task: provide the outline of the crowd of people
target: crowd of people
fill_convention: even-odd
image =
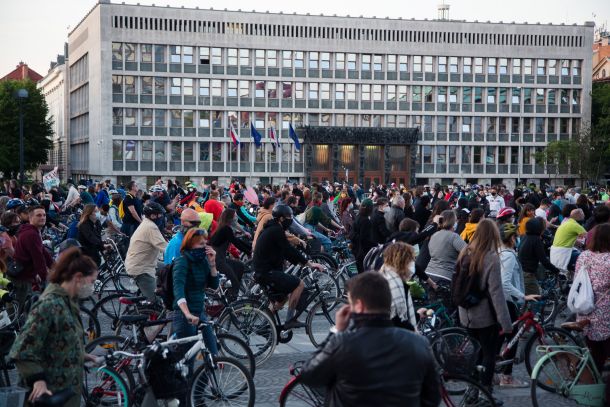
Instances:
[[[82,327],[75,323],[76,301],[89,295],[105,251],[111,249],[104,239],[109,236],[125,240],[125,269],[148,300],[157,301],[160,254],[165,268],[172,268],[173,287],[174,333],[179,337],[192,335],[199,321],[205,320],[205,288],[218,288],[220,273],[230,279],[229,299],[236,300],[243,275],[252,270],[255,280],[282,296],[273,305],[278,309],[288,302],[285,329],[301,329],[299,301],[304,288],[302,280],[284,272],[286,261],[322,270],[322,266],[309,260],[304,249],[331,252],[334,237],[340,235],[349,240],[359,275],[347,283],[349,304],[337,311],[336,332],[306,365],[302,373],[303,382],[333,389],[327,395],[330,405],[372,405],[381,388],[388,405],[437,405],[439,400],[433,359],[425,341],[415,333],[418,317],[407,282],[415,277],[433,291],[443,286],[452,288],[460,323],[481,345],[480,364],[485,368],[481,381],[486,386],[519,387],[529,385],[512,376],[512,364],[494,381],[494,365],[501,343],[510,336],[521,305],[540,296],[539,277],[541,268],[553,273],[589,272],[596,299],[596,309],[591,315],[578,316],[576,324],[586,320],[587,343],[600,370],[610,353],[610,320],[604,317],[610,306],[610,202],[605,188],[583,192],[578,188],[522,186],[510,191],[503,185],[427,185],[410,188],[400,185],[373,185],[368,189],[344,183],[295,183],[248,187],[239,183],[201,185],[160,180],[147,188],[135,181],[116,186],[110,181],[73,183],[46,191],[42,185],[20,186],[15,180],[5,184],[0,195],[0,273],[9,277],[0,295],[12,292],[21,310],[35,291],[45,291],[29,312],[28,319],[10,353],[24,381],[32,390],[30,399],[71,386],[77,393],[82,380],[74,370],[87,358],[77,338]],[[473,280],[471,292],[457,292],[464,272]],[[217,350],[211,328],[205,331],[206,344],[214,354]],[[54,257],[53,246],[79,246],[62,251],[60,258]],[[55,241],[45,242],[48,236],[62,236]],[[371,259],[376,249],[383,255]],[[244,259],[252,259],[249,271]]]

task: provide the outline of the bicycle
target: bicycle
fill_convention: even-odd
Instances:
[[[545,405],[556,405],[566,399],[574,400],[580,405],[595,407],[605,406],[605,386],[602,377],[593,360],[589,349],[576,346],[537,346],[537,352],[541,357],[536,364],[531,375],[531,399],[534,407]],[[544,404],[540,403],[538,394],[539,388],[551,393],[544,395]]]
[[[203,323],[199,325],[199,333],[194,336],[152,344],[139,353],[109,350],[105,357],[106,364],[97,370],[96,382],[90,387],[87,374],[83,394],[87,406],[92,406],[113,404],[124,407],[135,406],[144,406],[151,402],[156,404],[161,400],[167,405],[175,405],[175,400],[183,400],[189,399],[192,406],[226,405],[230,400],[231,405],[244,405],[250,407],[254,405],[255,391],[253,380],[246,368],[235,359],[219,356],[214,358],[205,347],[202,330],[207,324]],[[137,385],[130,387],[116,368],[120,368],[123,372],[129,371],[129,366],[134,359],[136,363],[135,372],[138,376]],[[191,381],[186,381],[189,374],[189,364],[193,362],[201,353],[203,362],[191,376]],[[182,358],[177,357],[180,352],[172,348],[195,342]]]

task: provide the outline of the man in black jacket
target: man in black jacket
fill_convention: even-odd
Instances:
[[[420,230],[423,230],[431,214],[431,210],[429,209],[430,203],[430,197],[427,195],[423,195],[420,199],[416,205],[414,214],[414,218],[419,224]]]
[[[281,204],[274,207],[272,213],[273,219],[269,220],[257,239],[253,256],[253,264],[256,281],[267,286],[275,293],[288,296],[289,302],[286,320],[284,328],[288,329],[305,327],[306,325],[298,320],[297,305],[304,288],[303,282],[297,277],[284,273],[283,268],[286,260],[293,264],[302,264],[323,271],[323,266],[309,261],[305,256],[289,243],[285,233],[292,224],[292,209],[287,205]],[[284,304],[286,299],[275,304],[276,309],[280,309]]]
[[[371,240],[377,244],[384,244],[391,233],[388,229],[386,225],[385,216],[385,210],[388,206],[388,202],[387,198],[379,198],[375,204],[376,208],[371,217],[372,229],[372,233]]]
[[[546,269],[556,274],[561,271],[552,264],[546,252],[541,236],[545,229],[544,224],[544,220],[536,217],[529,220],[526,224],[526,235],[521,241],[519,248],[518,257],[523,269],[524,276],[525,292],[526,295],[533,294],[540,294],[540,289],[536,277],[536,273],[540,264]]]
[[[303,383],[310,386],[327,388],[325,405],[333,407],[346,406],[423,407],[435,407],[440,403],[439,377],[431,350],[425,338],[402,328],[394,327],[390,319],[391,295],[388,283],[379,273],[365,272],[346,282],[349,304],[342,307],[336,314],[336,324],[331,335],[325,344],[304,366],[300,376]]]

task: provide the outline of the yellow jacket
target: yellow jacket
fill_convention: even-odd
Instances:
[[[466,223],[464,229],[460,235],[460,236],[465,242],[469,242],[474,234],[478,225],[478,223]]]

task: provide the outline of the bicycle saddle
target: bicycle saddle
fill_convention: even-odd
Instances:
[[[69,388],[62,390],[57,392],[52,395],[43,395],[36,399],[32,404],[33,407],[61,407],[65,405],[75,394],[73,390]]]
[[[129,323],[127,324],[134,323],[143,322],[148,320],[148,316],[144,315],[123,315],[119,317],[120,322]]]

